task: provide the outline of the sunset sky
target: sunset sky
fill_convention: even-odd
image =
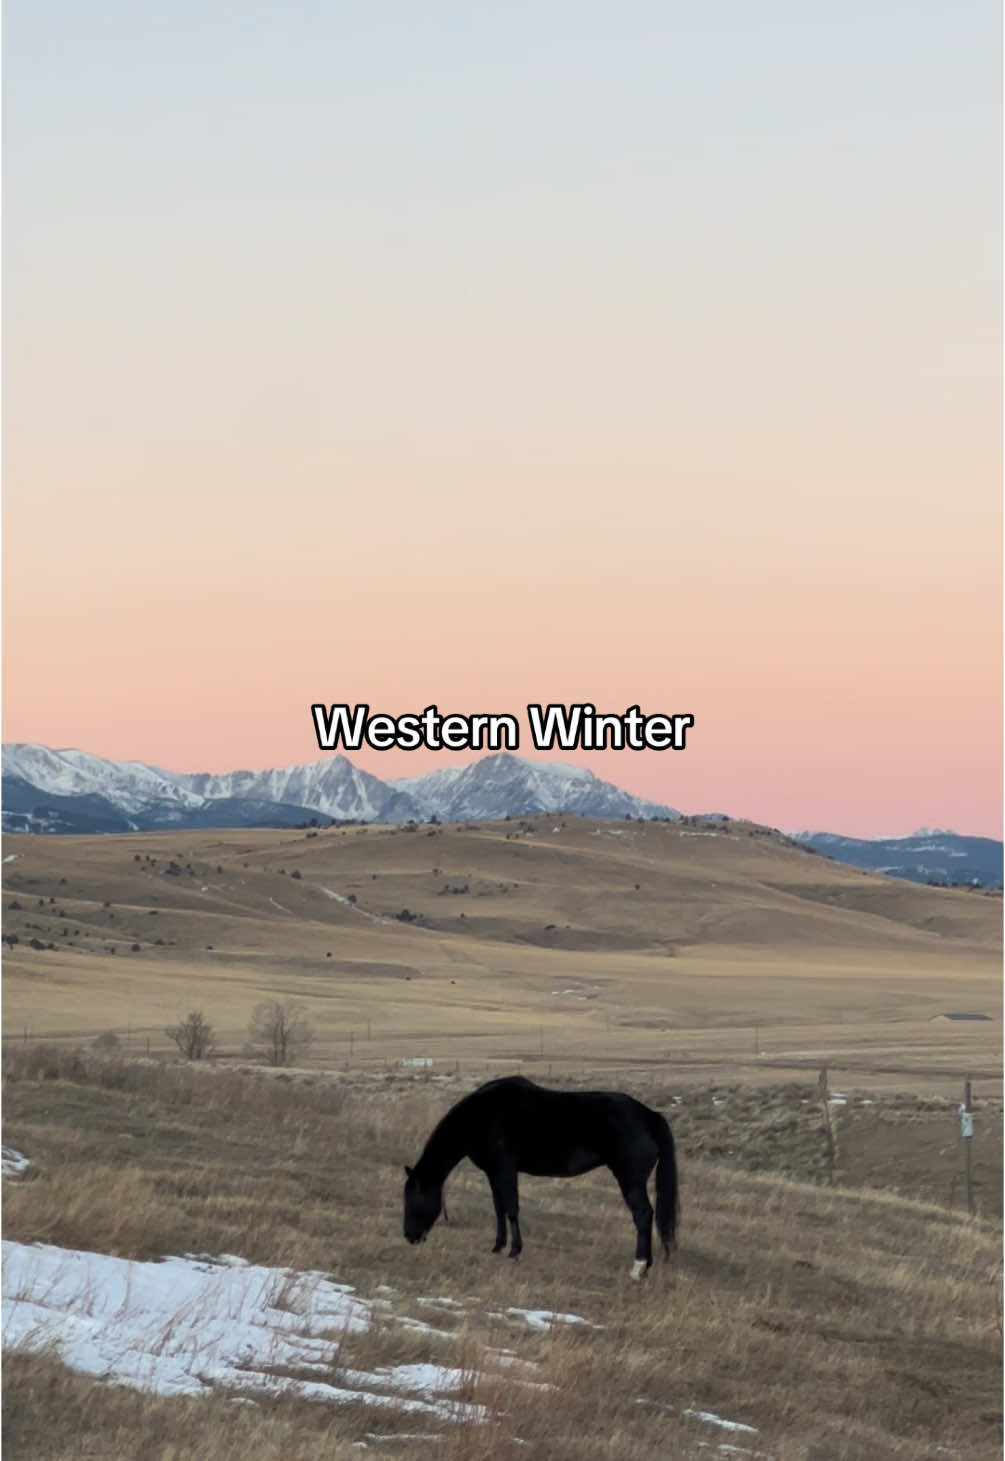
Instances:
[[[873,836],[936,826],[1001,835],[1000,6],[992,3],[562,3],[326,3],[264,7],[184,0],[156,11],[131,0],[15,0],[5,8],[4,736],[186,770],[256,768],[318,758],[310,703],[367,701],[377,711],[512,712],[525,728],[529,700],[694,715],[686,751],[556,755],[684,811],[719,810],[780,825]],[[384,778],[464,760],[455,753],[366,752],[352,759]]]

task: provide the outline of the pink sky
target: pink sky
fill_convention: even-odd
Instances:
[[[635,40],[594,16],[561,66],[485,16],[442,57],[436,8],[390,54],[365,13],[287,22],[263,39],[182,5],[175,32],[83,32],[62,58],[40,44],[27,12],[8,20],[4,736],[191,770],[251,768],[317,758],[310,703],[368,701],[374,710],[509,711],[527,731],[528,700],[694,715],[684,753],[561,754],[630,790],[676,806],[862,835],[908,832],[923,824],[1000,836],[1002,806],[999,177],[996,17],[927,19],[904,37],[894,16],[854,7],[773,39],[735,7],[736,55],[698,21],[640,6]],[[458,754],[360,752],[353,760],[384,778],[456,763]],[[545,42],[558,23],[518,9],[505,21]],[[417,57],[442,70],[426,90],[411,90]]]

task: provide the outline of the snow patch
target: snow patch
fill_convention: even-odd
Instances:
[[[681,1412],[686,1416],[708,1424],[732,1431],[753,1434],[758,1434],[757,1428],[750,1425],[725,1419],[712,1412],[697,1410],[688,1408]]]
[[[28,1158],[11,1147],[1,1147],[0,1152],[0,1175],[6,1176],[22,1174],[30,1164]]]
[[[523,1319],[530,1328],[540,1331],[545,1331],[557,1324],[580,1324],[593,1329],[600,1329],[604,1326],[593,1323],[578,1315],[544,1310],[511,1307],[502,1312],[494,1311],[491,1317]]]
[[[363,917],[378,924],[390,924],[394,921],[360,908],[346,896],[325,887],[321,887],[320,891],[327,897],[348,907],[353,911]]]
[[[429,1334],[433,1336],[450,1340],[457,1338],[453,1332],[437,1328],[425,1322],[409,1316],[396,1316],[394,1322],[400,1327],[413,1332]]]
[[[287,1393],[335,1403],[363,1402],[445,1419],[486,1419],[486,1408],[445,1398],[470,1377],[459,1370],[430,1365],[404,1365],[367,1372],[337,1368],[339,1337],[369,1330],[372,1309],[347,1286],[331,1282],[322,1273],[265,1268],[234,1259],[169,1258],[159,1262],[139,1262],[96,1253],[3,1241],[4,1345],[10,1349],[53,1350],[70,1368],[122,1384],[166,1395],[200,1395],[219,1387]],[[284,1370],[319,1378],[300,1378],[275,1373]]]
[[[688,1408],[680,1412],[683,1416],[708,1424],[737,1433],[759,1434],[757,1428],[744,1423],[736,1422],[725,1419],[712,1412]],[[714,1447],[719,1453],[729,1455],[738,1455],[764,1458],[764,1453],[721,1442]],[[664,1402],[640,1397],[633,1403],[649,1408],[673,1414],[677,1413],[675,1407]],[[700,1449],[712,1449],[712,1443],[701,1440],[697,1443]]]

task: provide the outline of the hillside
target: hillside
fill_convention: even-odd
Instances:
[[[7,951],[4,995],[7,1031],[94,1036],[110,1028],[164,1047],[163,1027],[191,1007],[203,1007],[229,1049],[239,1050],[251,1005],[265,993],[291,993],[310,1004],[319,1028],[315,1059],[343,1055],[351,1034],[354,1062],[421,1056],[469,1061],[546,1057],[553,1064],[663,1062],[670,1050],[696,1065],[725,1059],[750,1063],[758,1025],[759,1061],[799,1062],[871,1049],[880,1065],[958,1070],[957,1041],[983,1066],[997,1047],[1001,901],[987,894],[916,887],[828,862],[762,829],[737,824],[715,831],[674,824],[607,823],[547,816],[518,822],[415,829],[379,828],[133,835],[119,838],[5,838],[5,936],[18,941]],[[958,1008],[994,1016],[979,1028],[937,1030],[933,1017]]]
[[[896,882],[829,862],[759,827],[585,821],[548,816],[507,823],[4,839],[5,1023],[6,1262],[13,1287],[8,1433],[22,1453],[63,1460],[114,1442],[120,1455],[183,1454],[205,1461],[236,1457],[467,1456],[642,1461],[745,1453],[785,1461],[898,1456],[910,1461],[999,1455],[1001,1138],[1000,897]],[[464,1162],[448,1180],[450,1221],[414,1250],[401,1240],[401,1173],[446,1107],[488,1075],[517,1069],[552,1084],[618,1086],[671,1118],[682,1170],[681,1250],[640,1286],[628,1282],[632,1223],[606,1170],[567,1182],[521,1179],[525,1252],[518,1265],[490,1256],[491,1199],[483,1176]],[[299,999],[317,1030],[302,1069],[265,1072],[244,1052],[248,1016],[264,996]],[[215,1025],[219,1046],[213,1062],[179,1064],[165,1028],[196,1008]],[[967,1218],[957,1114],[962,1074],[974,1078],[974,1218]],[[66,1366],[152,1385],[162,1394],[99,1384]],[[270,1309],[242,1328],[253,1284],[273,1295]],[[815,1095],[821,1065],[831,1072],[827,1104]],[[970,1011],[987,1019],[949,1022],[946,1011]],[[310,1330],[311,1304],[332,1307]]]
[[[261,1074],[28,1049],[7,1060],[4,1136],[28,1162],[5,1188],[5,1337],[27,1348],[5,1358],[5,1445],[17,1456],[191,1456],[197,1461],[310,1461],[359,1455],[498,1461],[520,1454],[555,1461],[687,1461],[739,1455],[777,1461],[982,1460],[1000,1455],[1000,1228],[909,1197],[816,1185],[714,1156],[706,1135],[717,1126],[718,1096],[692,1108],[666,1087],[643,1091],[646,1101],[670,1114],[678,1141],[683,1207],[679,1249],[640,1285],[628,1280],[633,1224],[607,1170],[568,1181],[521,1179],[525,1251],[518,1265],[490,1253],[493,1205],[483,1176],[465,1162],[448,1179],[450,1219],[414,1249],[401,1239],[401,1173],[461,1087],[452,1081],[354,1076],[269,1081]],[[766,1155],[786,1116],[775,1100],[747,1107],[746,1132]],[[270,1310],[248,1313],[264,1282]],[[219,1264],[182,1255],[239,1254]]]

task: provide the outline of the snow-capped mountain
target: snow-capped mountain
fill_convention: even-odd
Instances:
[[[414,803],[391,784],[357,768],[345,756],[335,755],[319,761],[257,772],[244,770],[221,774],[197,773],[184,777],[185,784],[209,802],[224,797],[251,798],[274,803],[304,806],[333,819],[382,822],[406,820],[417,815]]]
[[[585,768],[557,763],[533,763],[508,753],[495,753],[466,766],[433,771],[418,777],[394,781],[390,784],[410,796],[424,818],[437,817],[441,820],[495,819],[534,812],[561,812],[601,818],[650,817],[678,818],[679,813],[672,808],[640,799],[597,777]]]
[[[89,834],[176,828],[291,826],[317,819],[370,822],[495,820],[544,812],[620,820],[626,817],[678,818],[673,808],[637,798],[581,767],[552,762],[532,762],[508,753],[491,754],[469,764],[387,782],[357,768],[343,754],[284,768],[223,773],[179,773],[133,761],[119,762],[77,750],[56,750],[29,742],[3,746],[3,830],[13,832]],[[857,839],[824,832],[797,832],[791,838],[816,852],[853,865],[922,883],[966,883],[987,888],[1002,886],[1002,842],[925,829],[908,838]]]
[[[203,799],[185,787],[186,778],[134,761],[118,762],[74,749],[57,750],[31,743],[10,743],[3,746],[3,776],[17,778],[31,786],[60,797],[98,796],[107,798],[123,815],[138,814],[154,804],[165,804],[184,809],[201,806]]]
[[[542,811],[567,812],[606,818],[678,815],[672,809],[636,798],[579,767],[530,763],[509,755],[490,755],[473,764],[390,784],[358,768],[342,755],[284,768],[223,773],[179,773],[134,762],[121,763],[76,750],[55,750],[34,744],[16,743],[3,747],[4,830],[38,832],[106,832],[178,827],[289,825],[319,817],[341,821],[396,822],[437,816],[441,821],[512,816]]]
[[[967,883],[982,887],[1001,887],[1003,882],[1003,843],[994,839],[959,835],[951,831],[922,829],[911,837],[858,839],[825,832],[797,832],[789,834],[794,840],[838,861],[920,883]]]
[[[118,762],[76,750],[58,750],[16,742],[3,747],[3,827],[7,831],[100,832],[155,829],[161,827],[288,825],[320,815],[338,820],[373,821],[406,819],[417,815],[411,800],[339,756],[315,763],[261,772],[239,771],[222,775],[177,773],[135,762]]]

